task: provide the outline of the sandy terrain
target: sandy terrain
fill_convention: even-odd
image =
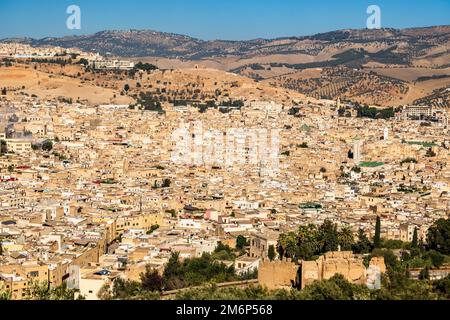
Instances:
[[[4,68],[0,68],[0,87],[6,87],[10,89],[10,93],[13,89],[17,89],[16,94],[20,91],[30,94],[34,94],[42,98],[55,98],[59,97],[72,98],[73,101],[80,100],[86,100],[93,105],[110,103],[125,104],[132,102],[131,98],[124,96],[120,96],[120,93],[111,89],[107,89],[87,84],[76,78],[72,78],[58,75],[54,75],[35,70],[29,67],[18,67]]]

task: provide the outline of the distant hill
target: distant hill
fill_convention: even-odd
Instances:
[[[227,71],[247,77],[275,88],[289,89],[310,97],[330,99],[350,99],[357,102],[387,106],[417,102],[428,103],[441,107],[450,107],[447,89],[450,85],[450,26],[435,26],[433,27],[402,29],[356,30],[352,29],[335,31],[308,36],[270,39],[256,39],[245,41],[230,41],[220,40],[206,41],[183,35],[147,30],[103,31],[90,35],[40,39],[24,38],[5,39],[0,42],[19,42],[37,46],[58,46],[66,48],[74,48],[151,63],[162,69],[194,69],[198,67]]]
[[[36,39],[27,38],[19,39],[5,39],[1,42],[19,42],[26,43],[36,46],[59,46],[67,48],[76,47],[83,50],[128,57],[144,57],[153,56],[194,60],[231,56],[245,58],[273,55],[300,55],[317,56],[331,48],[346,47],[350,45],[368,46],[377,45],[397,46],[402,48],[404,54],[411,58],[440,45],[448,45],[450,37],[450,26],[438,26],[440,27],[419,28],[399,30],[394,29],[364,30],[342,30],[302,37],[289,37],[273,39],[257,39],[245,41],[226,41],[220,40],[206,41],[178,34],[160,32],[149,30],[103,31],[91,35]]]

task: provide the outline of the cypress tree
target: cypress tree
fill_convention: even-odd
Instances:
[[[379,248],[381,245],[381,220],[379,216],[377,216],[375,230],[374,242],[374,246],[375,248]]]
[[[269,261],[273,261],[275,258],[275,249],[274,245],[270,245],[268,249],[268,258],[271,260]]]
[[[416,227],[414,230],[412,241],[412,246],[413,248],[417,248],[418,246],[418,232]]]

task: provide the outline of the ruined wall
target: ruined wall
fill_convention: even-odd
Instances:
[[[385,273],[386,271],[386,267],[384,257],[373,257],[370,262],[370,266],[378,267],[381,273]]]
[[[261,286],[264,286],[271,290],[282,289],[291,289],[293,284],[297,283],[297,274],[300,267],[288,259],[283,261],[274,261],[272,262],[268,260],[261,262],[258,271],[258,281]]]
[[[366,269],[363,263],[363,258],[358,258],[351,252],[328,252],[315,261],[302,261],[301,285],[302,289],[317,280],[327,280],[337,274],[341,274],[350,282],[356,284],[366,284]]]
[[[300,280],[302,289],[316,281],[326,280],[331,278],[337,274],[341,274],[346,279],[353,284],[366,285],[371,288],[378,288],[380,280],[380,275],[386,271],[386,268],[383,257],[375,257],[371,260],[369,270],[364,265],[363,258],[355,255],[351,252],[328,252],[315,261],[301,261],[301,279],[298,279],[299,266],[289,260],[271,262],[267,260],[263,261],[260,265],[258,279],[260,285],[265,286],[270,290],[279,289],[289,289]]]
[[[367,277],[366,286],[370,289],[374,290],[375,289],[380,289],[381,287],[381,274],[386,272],[386,267],[384,259],[384,257],[373,257],[370,262],[369,267],[367,270]]]

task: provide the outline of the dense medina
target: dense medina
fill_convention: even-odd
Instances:
[[[213,253],[220,242],[234,248],[240,235],[248,240],[249,248],[232,262],[238,274],[259,266],[271,254],[270,247],[276,247],[281,234],[308,224],[320,225],[326,220],[336,223],[339,229],[349,227],[355,235],[361,229],[372,239],[376,217],[382,217],[381,237],[410,242],[416,229],[421,239],[426,239],[427,228],[440,218],[446,218],[450,209],[449,129],[446,110],[440,111],[440,119],[425,127],[414,116],[428,109],[408,108],[389,120],[339,116],[340,102],[323,100],[316,104],[301,102],[296,107],[267,101],[245,102],[244,107],[225,113],[213,108],[202,112],[192,106],[164,105],[164,114],[116,105],[95,106],[7,96],[1,98],[2,124],[0,207],[0,287],[11,293],[12,299],[25,299],[31,282],[48,282],[52,288],[65,284],[88,299],[97,299],[102,287],[120,277],[138,281],[147,264],[162,272],[173,252],[179,252],[182,258],[198,257],[205,253]],[[212,137],[241,128],[245,118],[245,129],[231,139],[218,139],[219,143],[212,143]],[[270,165],[261,161],[266,155],[272,156]],[[254,132],[277,132],[255,137]],[[342,258],[330,255],[324,261]],[[177,135],[183,127],[184,138]],[[346,253],[343,259],[354,259]]]

